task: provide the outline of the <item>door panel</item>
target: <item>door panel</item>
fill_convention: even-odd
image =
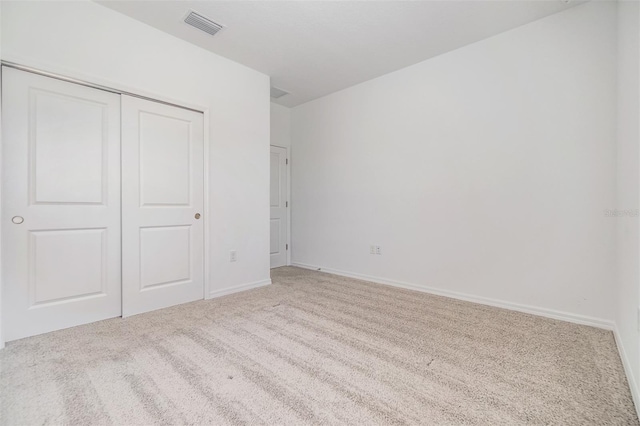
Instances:
[[[122,100],[122,173],[124,185],[122,189],[123,291],[123,315],[127,316],[204,298],[204,217],[194,217],[203,213],[203,117],[201,113],[123,95]]]
[[[140,205],[145,206],[163,205],[190,206],[190,181],[191,173],[190,160],[191,140],[190,135],[191,121],[156,114],[146,111],[140,111],[139,122],[141,193],[141,200]]]
[[[191,226],[166,226],[164,227],[153,227],[141,228],[140,232],[141,274],[141,291],[152,287],[188,283],[191,278],[191,246],[190,242]]]
[[[30,231],[29,273],[31,306],[42,305],[47,303],[91,297],[99,297],[106,294],[106,268],[107,260],[105,230],[104,229]],[[71,268],[63,268],[59,265],[75,265]],[[76,263],[77,259],[84,259],[80,265]]]
[[[281,252],[280,247],[282,242],[280,236],[280,218],[273,219],[273,217],[270,221],[270,233],[271,237],[270,242],[270,251],[271,255],[277,255]]]
[[[287,175],[286,171],[287,161],[287,150],[284,148],[271,146],[270,173],[270,246],[271,268],[282,266],[287,264],[287,203],[286,199],[287,189]]]
[[[118,95],[10,68],[2,67],[3,167],[2,175],[3,231],[3,309],[6,341],[121,315],[120,244],[120,99]]]
[[[106,155],[108,139],[104,137],[108,116],[103,105],[87,99],[31,88],[30,93],[30,104],[33,108],[30,118],[31,145],[29,150],[31,195],[34,203],[103,204],[107,180]]]

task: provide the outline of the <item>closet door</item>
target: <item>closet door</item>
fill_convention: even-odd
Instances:
[[[2,67],[2,196],[3,314],[6,340],[12,340],[121,315],[120,188],[120,96],[115,94],[9,68]]]
[[[203,188],[203,117],[201,113],[142,99],[122,95],[122,167],[123,311],[123,317],[204,298],[204,287]]]

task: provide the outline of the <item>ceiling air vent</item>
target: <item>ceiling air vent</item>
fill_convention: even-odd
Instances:
[[[281,89],[272,86],[271,88],[270,86],[270,97],[274,99],[277,99],[288,94],[290,94],[289,93]]]
[[[189,11],[191,12],[185,17],[184,22],[213,36],[218,32],[224,28],[223,26],[193,11]]]

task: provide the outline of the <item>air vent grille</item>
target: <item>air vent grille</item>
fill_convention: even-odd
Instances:
[[[184,22],[213,36],[218,32],[224,28],[223,26],[193,11],[191,11],[184,20]]]
[[[281,89],[272,86],[271,88],[270,86],[270,97],[274,99],[277,99],[288,94],[290,94],[289,93]]]

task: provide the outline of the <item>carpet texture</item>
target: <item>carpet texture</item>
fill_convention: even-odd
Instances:
[[[521,425],[634,425],[638,423],[612,332],[446,298],[286,266],[272,271],[273,285],[212,300],[196,302],[125,319],[109,320],[12,342],[0,354],[1,425],[266,424],[340,424]]]

